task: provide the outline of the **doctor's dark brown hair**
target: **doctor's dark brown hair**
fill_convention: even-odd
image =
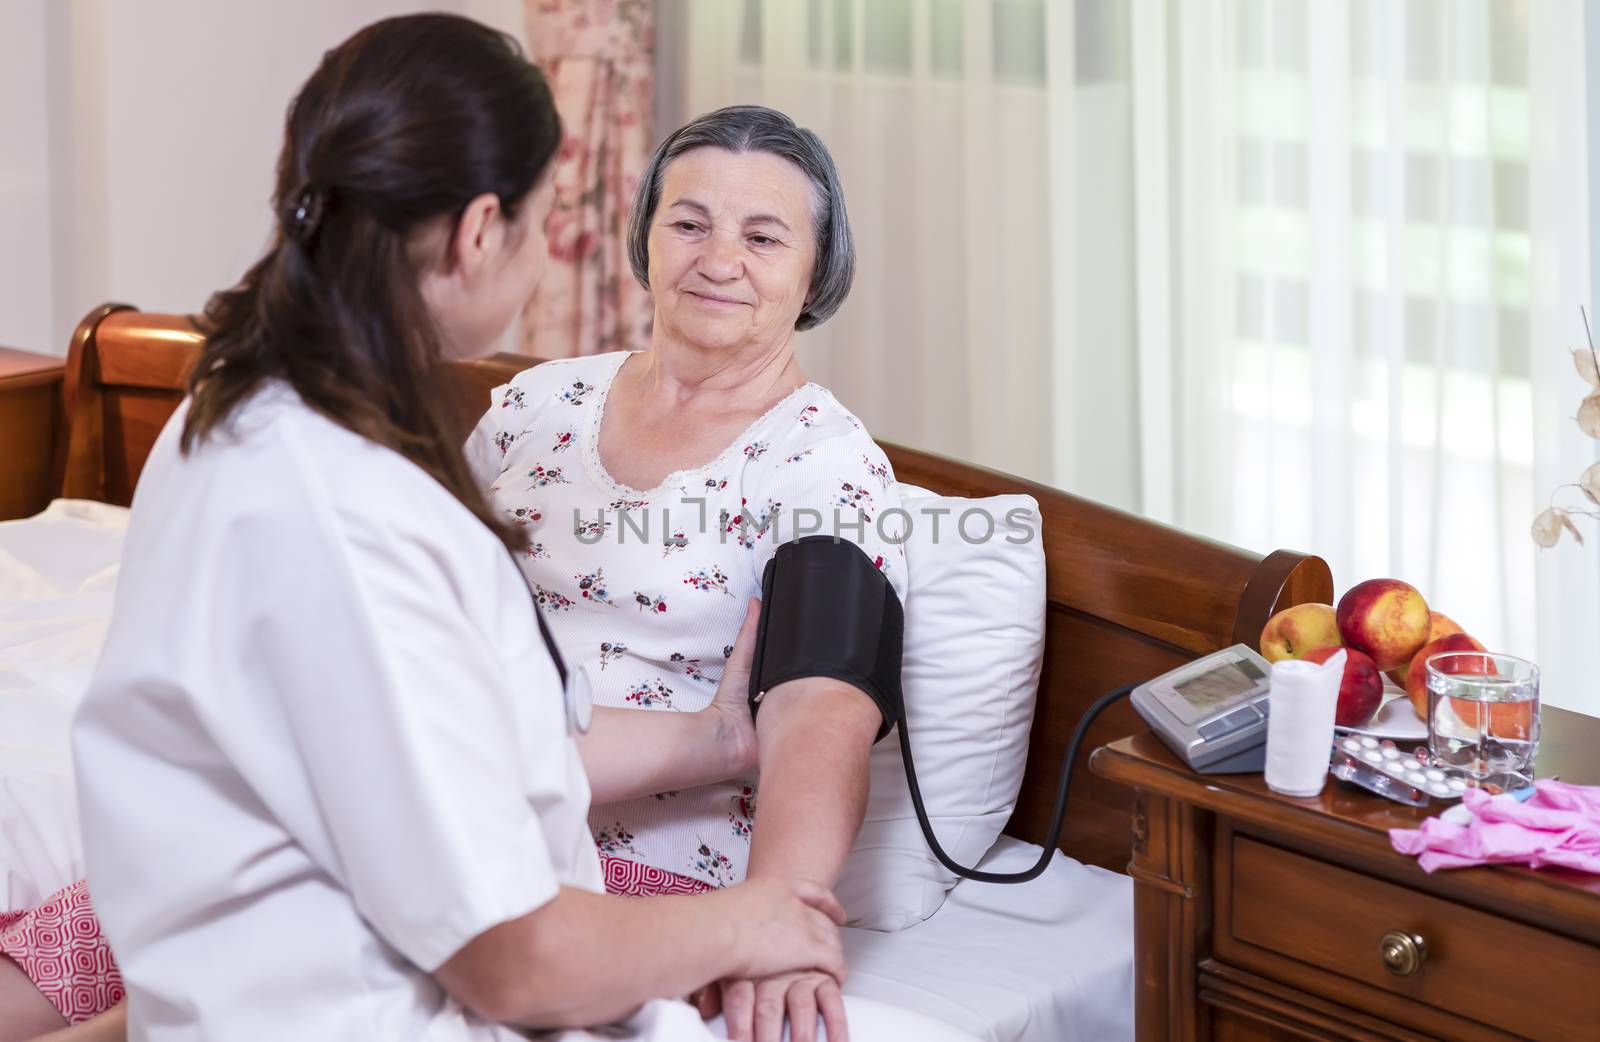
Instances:
[[[326,55],[290,106],[273,201],[279,227],[268,253],[232,288],[213,295],[200,323],[208,339],[190,380],[191,403],[181,440],[185,452],[217,428],[267,379],[286,380],[312,410],[416,463],[450,492],[511,547],[521,546],[519,530],[495,518],[464,461],[455,403],[442,391],[440,335],[421,296],[419,264],[408,248],[409,234],[433,217],[458,218],[472,198],[493,192],[509,221],[547,169],[561,142],[561,128],[546,79],[512,38],[463,17],[432,14],[391,18],[368,26]]]

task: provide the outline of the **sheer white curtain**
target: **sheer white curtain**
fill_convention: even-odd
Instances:
[[[1146,153],[1174,176],[1138,199],[1140,304],[1140,365],[1171,376],[1163,386],[1140,388],[1146,508],[1184,527],[1246,546],[1309,547],[1329,560],[1339,588],[1374,575],[1404,577],[1484,643],[1541,661],[1551,702],[1600,711],[1594,639],[1600,614],[1595,552],[1568,545],[1540,554],[1529,539],[1529,523],[1552,489],[1594,459],[1594,446],[1570,422],[1583,392],[1566,353],[1584,337],[1578,308],[1589,300],[1583,13],[1577,0],[1215,0],[1136,4],[1135,93],[1169,100],[1135,131],[1141,167]]]
[[[1556,485],[1573,480],[1596,451],[1570,421],[1584,392],[1566,352],[1580,342],[1590,277],[1583,4],[1574,0],[697,0],[664,4],[663,23],[682,34],[663,55],[682,85],[674,120],[739,100],[773,104],[819,132],[840,161],[862,257],[856,290],[838,318],[802,340],[802,359],[879,433],[1027,475],[1245,547],[1309,549],[1328,558],[1340,589],[1368,576],[1404,577],[1486,644],[1540,661],[1551,702],[1600,713],[1600,551],[1570,543],[1540,554],[1528,526]]]
[[[879,434],[1048,481],[1088,476],[1089,493],[1132,506],[1136,497],[1131,356],[1123,349],[1132,336],[1131,196],[1125,56],[1097,51],[1107,82],[1080,94],[1053,89],[1054,78],[1070,77],[1075,34],[1069,7],[1033,0],[696,0],[661,4],[663,82],[674,96],[661,108],[663,131],[693,115],[732,103],[763,103],[783,110],[824,137],[841,170],[858,248],[857,281],[840,315],[800,340],[801,361]],[[1096,163],[1076,171],[1080,193],[1119,195],[1116,206],[1091,208],[1084,223],[1055,205],[1052,177],[1074,157],[1099,152]],[[1055,244],[1081,232],[1077,279]],[[1062,134],[1106,135],[1114,147],[1086,150]],[[1075,447],[1085,437],[1097,443],[1097,452],[1080,455]],[[1080,342],[1094,346],[1078,355],[1061,345]]]

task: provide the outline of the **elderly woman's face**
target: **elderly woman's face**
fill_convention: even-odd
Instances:
[[[812,218],[813,192],[807,176],[789,161],[766,153],[735,153],[707,146],[682,154],[666,168],[662,192],[648,237],[649,277],[658,321],[674,334],[705,348],[736,349],[752,342],[769,342],[790,332],[805,303],[816,255]]]

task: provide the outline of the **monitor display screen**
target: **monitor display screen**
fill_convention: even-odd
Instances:
[[[1169,697],[1161,699],[1186,723],[1192,723],[1211,715],[1235,700],[1257,688],[1265,674],[1252,662],[1241,658],[1217,664],[1204,672],[1174,683],[1171,689],[1182,701]]]

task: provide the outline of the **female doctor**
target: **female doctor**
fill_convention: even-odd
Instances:
[[[505,1025],[572,1027],[627,1018],[652,998],[684,995],[717,979],[820,969],[843,979],[836,901],[824,890],[798,883],[752,882],[700,897],[608,898],[585,819],[590,793],[583,762],[606,766],[595,788],[638,793],[737,773],[714,736],[686,732],[643,760],[574,743],[583,719],[513,560],[517,531],[494,516],[470,478],[438,387],[440,361],[485,355],[532,292],[547,250],[542,231],[560,128],[544,78],[508,38],[459,17],[423,14],[375,23],[329,53],[291,106],[273,201],[282,227],[266,257],[206,307],[207,343],[182,406],[153,448],[135,499],[111,631],[72,736],[93,899],[128,986],[131,1038],[513,1039]],[[687,1006],[654,1004],[638,1018],[693,1015]],[[729,669],[727,707],[741,702],[739,669]]]

